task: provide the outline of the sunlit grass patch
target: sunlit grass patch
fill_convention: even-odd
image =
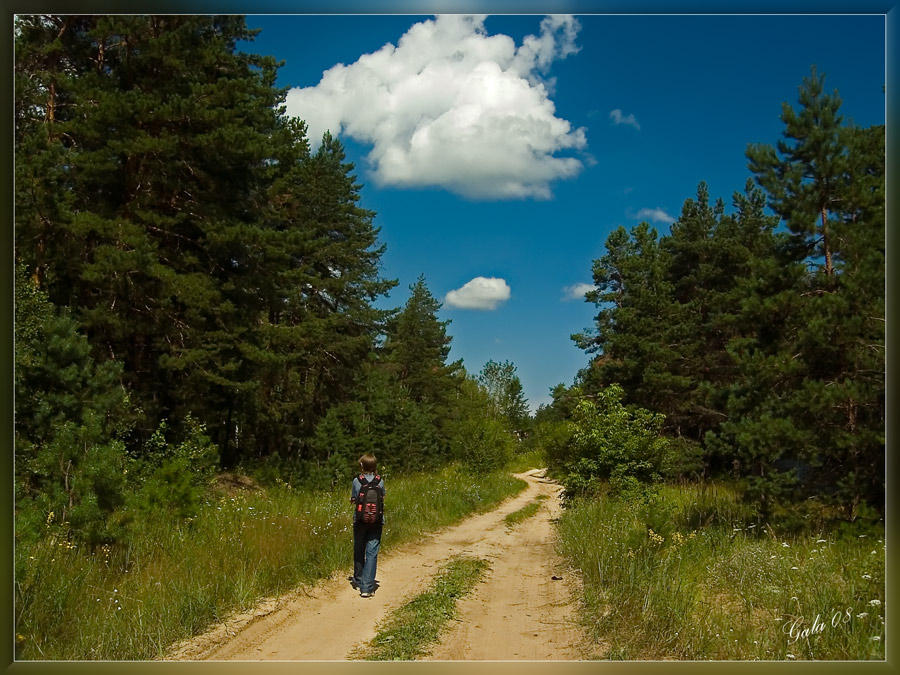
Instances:
[[[317,581],[352,563],[352,536],[349,488],[305,493],[282,482],[263,490],[226,496],[212,492],[193,519],[176,520],[161,512],[137,520],[127,541],[93,551],[71,546],[56,522],[43,539],[17,544],[15,590],[17,657],[23,660],[145,660],[166,657],[171,646],[200,632],[234,612],[252,608],[262,600]],[[455,466],[429,474],[399,476],[387,481],[386,524],[383,546],[385,551],[440,527],[451,525],[473,512],[488,510],[527,485],[503,471],[477,477]]]
[[[884,659],[884,537],[820,532],[789,536],[754,520],[728,489],[720,486],[714,493],[694,487],[665,487],[658,505],[636,509],[612,500],[577,502],[563,513],[560,523],[560,549],[583,574],[587,625],[597,638],[611,645],[606,657],[623,659],[822,660]]]
[[[528,504],[522,508],[505,516],[504,521],[509,528],[513,527],[517,524],[535,515],[541,507],[541,501],[535,501]]]
[[[489,563],[485,560],[468,557],[456,557],[444,567],[429,589],[395,611],[380,625],[376,636],[369,645],[353,656],[375,661],[413,660],[428,653],[429,648],[435,644],[449,621],[457,618],[457,602],[471,591],[489,567]]]
[[[546,466],[546,461],[541,450],[531,450],[514,455],[507,469],[513,473],[523,473],[530,470],[542,468]]]

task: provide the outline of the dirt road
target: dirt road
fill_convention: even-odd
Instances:
[[[588,646],[575,622],[576,580],[555,554],[553,520],[559,514],[559,485],[543,478],[543,472],[535,470],[518,476],[528,482],[527,489],[491,512],[470,517],[461,523],[379,556],[378,575],[380,586],[373,599],[362,599],[347,583],[349,568],[315,586],[263,604],[252,612],[236,616],[201,636],[177,647],[166,660],[254,661],[259,660],[346,660],[349,654],[376,636],[376,624],[429,586],[441,566],[455,555],[464,554],[488,559],[492,565],[484,580],[460,604],[460,621],[454,623],[426,660],[576,660],[588,657]],[[536,499],[540,495],[547,496],[537,514],[509,529],[503,518]]]

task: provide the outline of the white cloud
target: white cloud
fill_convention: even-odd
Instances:
[[[663,209],[659,208],[652,209],[648,208],[644,208],[637,212],[635,218],[643,220],[649,220],[655,222],[662,222],[670,224],[675,222],[675,218],[667,214]]]
[[[633,114],[624,115],[620,109],[614,109],[609,114],[610,119],[612,119],[614,124],[617,125],[623,124],[633,126],[635,129],[640,130],[640,125]]]
[[[570,285],[563,288],[564,295],[563,299],[567,301],[572,300],[584,300],[584,297],[587,292],[598,289],[595,285],[582,282]]]
[[[483,16],[442,15],[413,25],[394,45],[389,43],[349,65],[337,64],[325,72],[317,86],[291,89],[286,98],[286,114],[306,120],[311,146],[317,147],[325,130],[373,145],[368,157],[376,183],[402,187],[438,186],[470,198],[550,198],[550,181],[576,176],[584,168],[579,158],[554,156],[559,151],[585,149],[585,130],[557,117],[544,76],[553,62],[579,51],[575,41],[580,25],[572,16],[549,16],[542,19],[540,36],[528,35],[517,48],[513,39],[503,34],[487,36]]]
[[[445,303],[454,307],[468,309],[480,309],[491,310],[496,309],[499,304],[509,299],[510,295],[510,288],[504,279],[498,278],[488,278],[479,276],[464,284],[461,288],[448,292],[445,297]]]

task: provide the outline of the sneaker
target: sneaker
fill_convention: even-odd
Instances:
[[[360,595],[361,598],[369,598],[373,596],[373,593],[371,592],[361,592]]]

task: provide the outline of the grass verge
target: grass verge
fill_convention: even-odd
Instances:
[[[404,606],[399,608],[379,626],[377,634],[368,647],[354,656],[371,661],[413,660],[428,653],[429,647],[436,643],[448,622],[456,618],[458,601],[470,592],[489,567],[487,560],[468,557],[458,557],[451,560],[439,574],[429,590],[417,596]]]
[[[281,482],[262,492],[210,496],[197,517],[186,520],[160,513],[136,522],[128,542],[87,552],[73,545],[49,526],[44,538],[32,545],[15,546],[15,584],[16,658],[23,660],[149,660],[165,656],[171,645],[195,635],[234,612],[252,608],[263,598],[276,596],[300,585],[312,583],[350,565],[353,556],[349,487],[329,492],[304,492]],[[502,471],[476,477],[457,466],[429,474],[400,476],[387,479],[386,524],[382,545],[385,552],[428,531],[452,524],[472,513],[488,510],[525,487],[525,483]]]
[[[542,501],[547,499],[547,495],[538,495],[535,501],[528,504],[522,508],[505,516],[504,521],[509,528],[513,527],[517,524],[535,515],[542,505]]]
[[[635,507],[609,499],[577,502],[565,510],[559,524],[561,551],[584,576],[585,624],[596,638],[610,644],[606,659],[761,660],[856,660],[885,659],[885,544],[883,527],[873,526],[789,536],[757,521],[728,487],[667,487],[663,488],[660,501],[650,507]]]

